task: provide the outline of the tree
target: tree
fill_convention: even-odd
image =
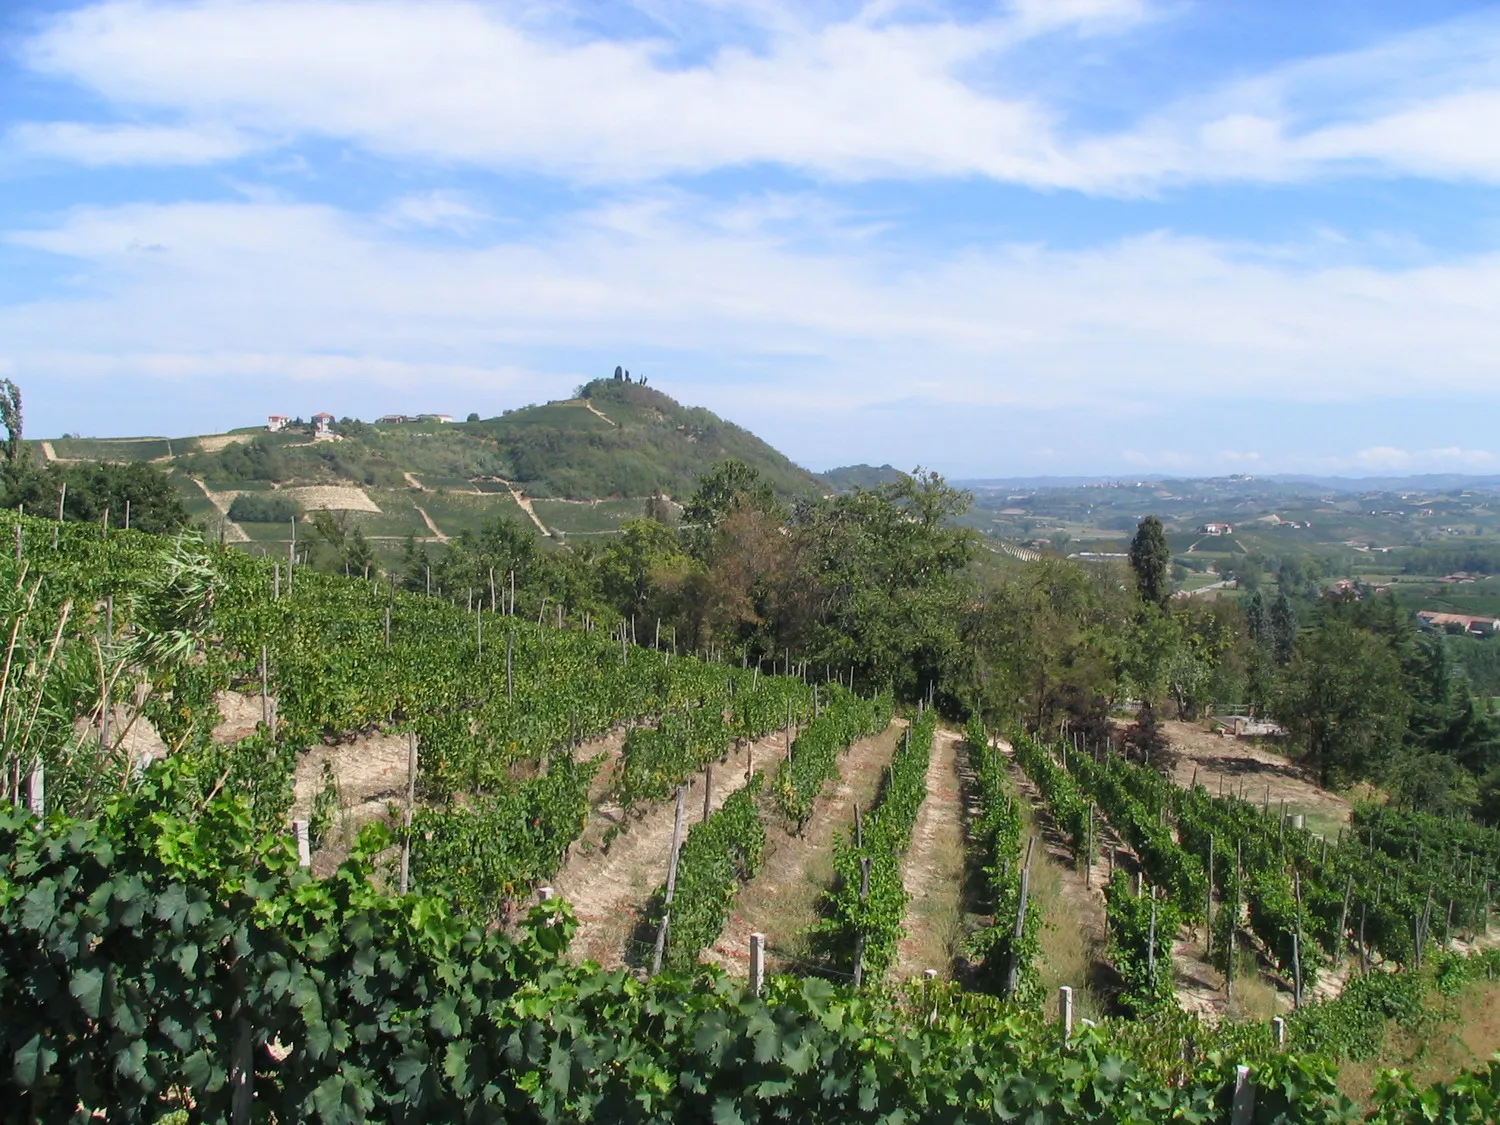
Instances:
[[[967,572],[978,545],[974,531],[954,525],[970,504],[970,494],[950,487],[939,474],[918,472],[870,491],[860,490],[802,508],[792,526],[805,568],[802,578],[820,605],[805,654],[815,664],[854,669],[866,684],[890,685],[900,697],[915,700],[953,671],[960,654],[958,626],[973,597]]]
[[[1171,592],[1169,573],[1171,554],[1162,523],[1155,515],[1149,515],[1140,521],[1129,550],[1129,562],[1136,575],[1138,589],[1143,600],[1165,606]]]
[[[14,477],[24,461],[22,399],[20,388],[11,379],[0,379],[0,425],[4,425],[7,435],[4,447],[5,458],[10,475]]]
[[[1272,653],[1277,664],[1284,666],[1292,659],[1299,628],[1295,611],[1284,589],[1279,591],[1276,599],[1272,605],[1269,616],[1269,636]]]
[[[1384,639],[1332,616],[1300,638],[1283,679],[1274,710],[1309,765],[1318,771],[1321,784],[1379,776],[1401,745],[1410,704],[1398,660]]]
[[[682,516],[686,543],[691,553],[700,558],[705,557],[715,530],[723,520],[736,510],[747,508],[770,514],[779,520],[781,513],[771,486],[763,481],[755,468],[739,460],[728,459],[715,464],[709,472],[700,477],[695,492],[683,507]]]
[[[466,418],[466,422],[471,423],[478,423],[481,419],[479,413],[475,412],[470,412]]]

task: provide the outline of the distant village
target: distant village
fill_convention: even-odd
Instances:
[[[379,424],[432,423],[453,423],[453,415],[438,413],[416,415],[388,414],[376,419]],[[337,438],[333,428],[336,419],[331,413],[319,412],[310,418],[314,440]],[[289,428],[302,425],[301,419],[280,415],[268,415],[267,431],[277,433]]]

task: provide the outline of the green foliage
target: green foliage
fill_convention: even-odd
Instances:
[[[1164,606],[1171,594],[1170,574],[1171,552],[1160,518],[1149,514],[1141,520],[1129,549],[1130,564],[1135,574],[1140,595],[1145,602]]]
[[[776,776],[775,795],[784,815],[797,822],[799,832],[811,815],[816,802],[827,782],[839,776],[838,756],[858,739],[885,729],[891,721],[892,702],[888,694],[865,700],[842,688],[833,686],[819,689],[827,695],[821,713],[802,730],[794,741],[790,760],[783,763]]]
[[[972,595],[966,571],[978,546],[973,533],[952,523],[969,505],[969,495],[948,486],[937,473],[927,473],[867,492],[855,492],[803,510],[793,524],[793,535],[810,553],[808,576],[824,606],[804,651],[814,664],[854,669],[858,683],[892,687],[898,699],[919,700],[944,683],[944,674],[963,657],[957,628]]]
[[[1125,872],[1117,871],[1106,889],[1106,910],[1111,961],[1124,983],[1118,1001],[1127,1012],[1140,1016],[1175,1008],[1176,998],[1173,977],[1173,943],[1182,918],[1172,902],[1158,900],[1155,895],[1133,895]]]
[[[368,858],[388,842],[374,829],[335,878],[315,882],[298,868],[290,839],[256,837],[241,804],[229,793],[189,809],[176,804],[172,768],[159,767],[138,794],[116,800],[100,821],[57,821],[42,832],[15,811],[0,811],[0,1042],[0,1121],[64,1121],[98,1113],[113,1120],[154,1120],[187,1109],[194,1120],[228,1121],[234,1099],[237,1045],[245,1035],[256,1119],[336,1124],[383,1120],[508,1122],[621,1121],[930,1120],[1055,1119],[1091,1125],[1153,1120],[1225,1121],[1236,1062],[1251,1062],[1266,1112],[1320,1125],[1348,1119],[1327,1063],[1181,1022],[1081,1028],[1064,1051],[1051,1020],[936,987],[901,995],[859,994],[817,980],[775,979],[759,1001],[713,972],[692,978],[668,974],[648,983],[571,965],[560,957],[575,925],[565,903],[539,908],[512,934],[466,926],[439,898],[384,895],[371,884]],[[1184,1059],[1181,1045],[1189,1035],[1209,1046]],[[1414,1096],[1386,1101],[1392,1115],[1416,1104]]]
[[[1396,751],[1404,732],[1410,698],[1403,689],[1401,668],[1385,641],[1336,617],[1326,621],[1299,641],[1276,703],[1276,712],[1326,787],[1336,778],[1367,776]]]
[[[589,810],[588,789],[601,761],[578,762],[565,753],[551,759],[543,776],[500,784],[465,801],[418,809],[414,817],[411,877],[417,891],[442,895],[460,912],[486,923],[499,918],[510,903],[557,872],[569,844],[581,834]]]
[[[719,936],[739,885],[754,877],[761,867],[766,835],[759,816],[758,799],[765,778],[758,770],[744,786],[731,795],[707,819],[692,826],[680,850],[673,901],[668,909],[665,902],[665,887],[658,889],[646,911],[653,926],[659,926],[666,911],[671,910],[664,963],[675,970],[689,970],[696,966],[699,953]]]
[[[581,396],[610,419],[608,423],[578,403],[559,403],[509,412],[503,417],[465,426],[466,430],[491,440],[508,467],[507,478],[526,484],[529,494],[565,497],[651,496],[659,492],[681,497],[692,495],[696,481],[716,464],[731,459],[751,467],[777,494],[787,497],[810,497],[818,491],[815,479],[757,437],[703,409],[684,407],[665,394],[637,383],[596,380],[583,387]]]
[[[1090,845],[1089,831],[1091,803],[1084,795],[1072,776],[1057,763],[1050,750],[1037,740],[1018,730],[1012,740],[1016,762],[1040,791],[1058,827],[1066,834],[1075,857],[1086,859]]]
[[[904,744],[896,751],[876,804],[863,819],[863,847],[852,835],[836,839],[834,849],[835,883],[823,902],[823,919],[813,928],[835,965],[849,972],[861,961],[866,979],[877,980],[894,964],[908,897],[901,878],[901,859],[907,848],[914,822],[926,793],[926,779],[936,718],[931,710],[923,712],[910,726]],[[863,866],[868,863],[867,895],[862,899]]]
[[[288,523],[301,517],[301,507],[292,497],[271,493],[244,492],[236,496],[228,511],[228,518],[237,522]]]
[[[107,510],[109,525],[118,528],[124,525],[128,506],[131,528],[152,533],[171,533],[188,526],[188,515],[168,478],[153,465],[137,462],[120,464],[110,463],[50,464],[40,468],[25,458],[12,464],[0,486],[0,506],[13,509],[20,507],[33,514],[55,515],[61,498],[65,520],[102,525]]]
[[[987,987],[1004,994],[1013,964],[1018,982],[1013,998],[1025,1004],[1040,1000],[1037,961],[1040,951],[1041,909],[1028,908],[1018,941],[1014,927],[1020,904],[1024,822],[1021,799],[1011,783],[1005,756],[990,740],[977,716],[971,718],[966,733],[967,753],[978,782],[980,813],[972,825],[972,834],[982,860],[989,908],[995,922],[971,935],[965,946],[970,954],[980,960]]]

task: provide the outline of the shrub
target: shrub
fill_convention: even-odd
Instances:
[[[237,522],[269,523],[288,522],[301,516],[301,507],[289,497],[270,494],[242,493],[231,503],[228,513],[230,519]]]

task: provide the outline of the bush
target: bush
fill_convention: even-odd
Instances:
[[[230,519],[237,522],[270,523],[289,522],[302,514],[301,506],[289,497],[270,494],[241,493],[231,503],[228,513]]]

